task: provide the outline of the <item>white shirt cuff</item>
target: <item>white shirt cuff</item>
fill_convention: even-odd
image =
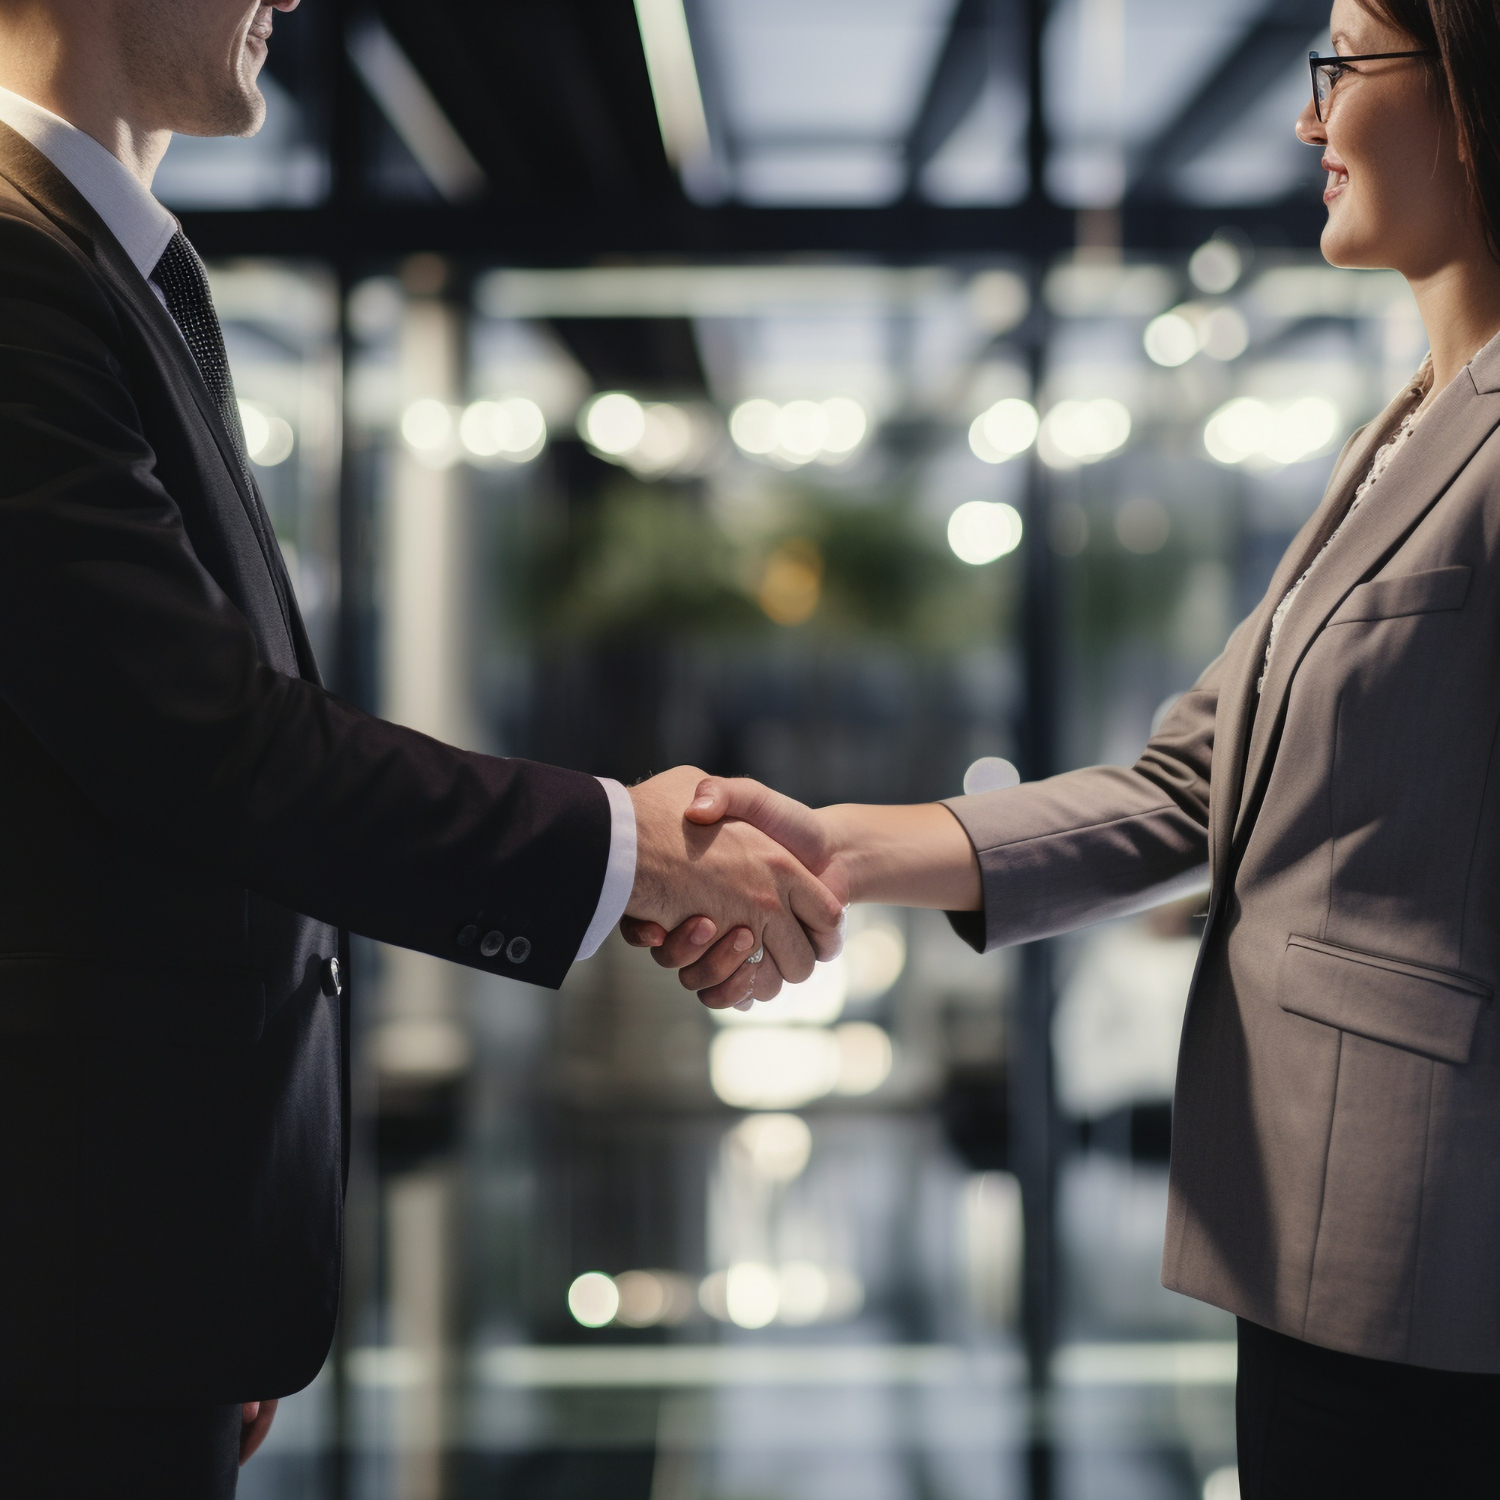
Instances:
[[[634,884],[637,858],[637,831],[633,804],[627,790],[618,781],[597,777],[609,800],[612,822],[610,850],[604,880],[595,914],[583,938],[577,957],[579,962],[593,956],[611,931],[624,916]]]

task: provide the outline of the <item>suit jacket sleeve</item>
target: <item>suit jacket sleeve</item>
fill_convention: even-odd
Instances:
[[[596,907],[609,854],[610,814],[606,794],[594,777],[534,764],[467,753],[361,713],[316,685],[265,666],[249,625],[202,566],[187,537],[179,507],[161,485],[125,371],[126,346],[113,306],[83,255],[38,225],[0,213],[0,698],[114,827],[143,846],[225,876],[310,916],[381,940],[513,974],[456,937],[471,922],[529,939],[526,979],[555,987],[566,973]]]
[[[946,803],[964,827],[980,857],[984,911],[949,914],[956,931],[980,951],[1055,935],[1075,927],[1138,910],[1207,885],[1209,793],[1218,696],[1225,665],[1248,627],[1248,621],[1237,629],[1225,651],[1173,706],[1134,767],[1091,767],[1010,789],[951,799]]]

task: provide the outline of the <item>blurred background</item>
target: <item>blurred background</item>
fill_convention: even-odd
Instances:
[[[253,458],[330,682],[360,704],[462,744],[631,780],[679,762],[752,775],[808,800],[914,801],[1139,754],[1155,719],[1218,652],[1320,495],[1336,447],[1415,369],[1425,342],[1402,282],[1321,262],[1318,155],[1292,137],[1327,12],[1318,0],[435,0],[417,6],[320,0],[277,20],[258,138],[175,141],[157,186],[210,261]],[[244,1475],[246,1500],[1233,1500],[1233,1321],[1159,1287],[1175,1046],[1196,949],[1198,898],[1053,943],[977,957],[933,913],[857,910],[844,958],[750,1015],[715,1016],[615,937],[555,995],[366,944],[357,949],[356,1132],[344,1311],[336,1353]]]

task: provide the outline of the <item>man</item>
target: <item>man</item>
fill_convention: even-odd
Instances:
[[[564,770],[466,753],[361,714],[323,691],[268,519],[248,469],[221,337],[200,261],[148,187],[172,132],[251,134],[265,111],[256,83],[274,19],[298,0],[0,0],[0,1206],[0,1495],[226,1497],[282,1395],[310,1381],[325,1359],[338,1302],[347,1019],[341,955],[347,930],[554,988],[624,912],[671,927],[702,911],[701,936],[744,925],[733,941],[764,948],[762,996],[811,970],[815,949],[836,943],[839,903],[799,865],[746,823],[704,830],[682,819],[700,773],[681,768],[630,790]]]

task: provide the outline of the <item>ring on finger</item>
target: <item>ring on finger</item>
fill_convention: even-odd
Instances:
[[[752,965],[762,963],[766,952],[763,944],[756,948],[756,950],[743,961],[748,964]]]

